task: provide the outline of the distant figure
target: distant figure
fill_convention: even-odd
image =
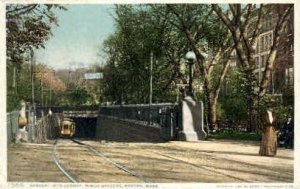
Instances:
[[[277,116],[274,112],[273,108],[273,104],[268,104],[267,110],[263,117],[263,129],[262,138],[260,146],[259,155],[264,156],[275,156],[277,152],[277,137],[276,133],[277,121]]]
[[[52,115],[52,112],[50,108],[49,107],[48,115]]]
[[[19,112],[19,121],[18,119],[19,124],[19,128],[21,129],[27,125],[26,110],[26,103],[23,101],[21,101],[21,110]]]
[[[294,144],[294,125],[293,120],[290,116],[287,121],[284,125],[283,129],[285,136],[286,134],[284,144],[286,145],[283,145],[287,148],[293,148]]]
[[[19,113],[19,117],[18,122],[19,128],[16,134],[15,139],[16,143],[21,142],[27,142],[28,140],[28,134],[26,130],[27,121],[26,114],[26,104],[22,99],[21,104],[21,109]]]

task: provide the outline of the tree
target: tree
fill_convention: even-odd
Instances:
[[[115,33],[107,39],[104,45],[104,50],[108,57],[108,62],[105,68],[104,82],[105,86],[104,91],[108,101],[113,101],[117,103],[148,103],[149,99],[150,55],[152,51],[153,55],[153,101],[155,102],[164,101],[172,96],[169,86],[171,84],[170,73],[173,69],[167,63],[168,59],[162,54],[164,53],[163,49],[165,46],[165,31],[166,27],[161,27],[165,21],[160,17],[155,17],[152,13],[148,6],[116,5],[116,15],[117,29]],[[163,89],[165,93],[161,94],[161,89]]]
[[[23,82],[24,77],[30,76],[30,71],[28,65],[24,66],[25,71],[21,69],[23,65],[33,58],[32,53],[35,48],[44,48],[44,44],[51,34],[51,25],[58,25],[58,21],[53,12],[55,8],[66,10],[63,6],[59,5],[41,4],[8,4],[6,7],[6,33],[7,65],[8,71],[11,71],[12,75],[6,74],[8,78],[12,76],[11,81],[15,81],[11,85],[7,82],[7,93],[8,99],[12,99],[8,103],[9,109],[13,109],[17,108],[18,101],[21,97],[26,101],[31,95],[27,93],[27,89],[30,89],[28,81],[31,81],[26,79],[27,83]],[[25,76],[20,74],[28,74]],[[29,96],[24,96],[25,93]]]
[[[55,75],[55,71],[50,69],[45,65],[40,64],[38,65],[37,65],[35,73],[36,74],[36,78],[41,81],[44,86],[51,88],[54,92],[62,92],[66,90],[66,86],[64,82]]]
[[[74,106],[74,105],[76,106],[81,105],[85,105],[88,101],[90,99],[90,95],[88,93],[84,88],[78,87],[79,88],[69,89],[68,88],[67,95],[67,96],[69,100],[70,105]]]
[[[225,9],[222,10],[217,4],[213,4],[212,7],[215,12],[226,27],[230,32],[233,39],[235,50],[238,60],[238,65],[245,74],[249,88],[249,92],[248,104],[252,104],[249,108],[249,118],[250,128],[252,128],[252,115],[253,107],[258,105],[259,99],[263,97],[267,93],[275,67],[277,53],[280,46],[279,43],[290,16],[293,10],[293,5],[291,4],[283,5],[273,4],[256,6],[252,4],[243,5],[239,4],[229,4],[226,11]],[[263,31],[264,27],[263,26],[266,21],[272,18],[271,25],[273,24],[273,40],[268,47],[269,51],[264,68],[261,81],[257,80],[254,74],[255,66],[256,66],[255,55],[258,51],[259,46],[258,41],[260,35]],[[259,89],[257,93],[258,98],[255,98],[255,94],[254,87],[257,83]]]
[[[250,77],[253,73],[254,68],[255,64],[255,60],[254,56],[257,51],[258,45],[257,45],[259,36],[262,30],[263,23],[266,18],[270,13],[274,14],[277,18],[275,21],[273,35],[273,41],[270,47],[270,51],[265,65],[265,70],[262,77],[260,84],[259,96],[263,96],[266,92],[270,82],[270,78],[275,66],[276,55],[278,51],[279,43],[281,36],[286,26],[288,19],[291,14],[293,10],[293,4],[281,5],[264,5],[262,4],[258,7],[252,4],[248,4],[244,7],[240,4],[229,4],[229,11],[227,14],[224,9],[223,11],[217,4],[213,4],[212,7],[223,23],[229,30],[232,36],[235,45],[235,49],[239,60],[239,64]]]
[[[7,50],[7,56],[15,66],[19,69],[22,63],[23,56],[26,56],[26,51],[35,48],[44,48],[45,41],[49,39],[49,35],[51,35],[51,25],[54,24],[58,26],[58,21],[53,12],[53,9],[57,8],[61,9],[66,10],[66,8],[60,5],[42,4],[8,4],[6,7],[6,28]]]
[[[207,108],[207,115],[209,124],[214,126],[216,122],[217,110],[217,103],[221,87],[226,75],[229,65],[230,56],[233,49],[230,36],[225,29],[221,26],[216,16],[212,14],[212,11],[208,5],[166,5],[168,9],[168,13],[167,15],[170,19],[171,24],[177,27],[178,31],[184,34],[191,50],[193,50],[196,56],[196,66],[203,80],[203,85]],[[216,65],[222,65],[222,68],[218,70]],[[214,82],[211,81],[214,74]]]
[[[105,72],[108,85],[113,101],[123,96],[125,90],[127,95],[137,93],[133,95],[134,99],[139,99],[138,102],[147,102],[148,95],[149,71],[146,69],[150,63],[149,55],[152,50],[159,63],[154,65],[154,78],[156,78],[154,92],[158,92],[153,96],[158,97],[160,89],[170,89],[171,83],[177,83],[187,75],[187,72],[182,72],[180,69],[185,54],[189,49],[195,51],[197,58],[197,63],[194,70],[194,77],[201,78],[204,86],[204,93],[207,104],[209,123],[214,124],[216,120],[216,107],[221,85],[224,79],[229,65],[228,61],[232,50],[233,49],[231,39],[226,30],[220,23],[218,17],[212,14],[213,12],[208,5],[148,5],[144,6],[120,6],[116,8],[117,31],[106,43],[106,52],[110,55],[108,66],[111,71]],[[220,69],[216,69],[217,65],[221,65]],[[166,90],[165,93],[160,93],[166,96]],[[129,81],[125,76],[129,76]],[[141,96],[147,98],[141,99]]]
[[[220,102],[222,110],[224,111],[223,118],[228,119],[232,121],[246,121],[248,117],[248,112],[250,104],[251,105],[248,100],[250,91],[249,90],[250,87],[244,72],[238,69],[234,68],[235,69],[230,69],[228,75],[226,79],[226,83],[223,88],[223,92],[221,95]]]

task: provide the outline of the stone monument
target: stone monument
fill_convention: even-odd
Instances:
[[[204,110],[202,101],[198,102],[190,96],[186,96],[182,101],[180,108],[181,114],[181,130],[178,134],[179,140],[184,141],[194,141],[205,140],[207,136],[207,134],[204,130],[203,125],[204,127],[204,123],[203,114]]]

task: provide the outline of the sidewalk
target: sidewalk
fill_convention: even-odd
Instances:
[[[91,145],[102,152],[109,158],[146,177],[150,178],[157,183],[257,183],[292,183],[294,177],[293,173],[294,151],[290,149],[278,148],[278,154],[274,157],[263,157],[258,155],[259,147],[259,142],[219,140],[192,142],[187,142],[175,141],[164,143],[148,143],[91,141],[82,141]],[[51,160],[52,143],[50,140],[48,144],[14,144],[8,148],[8,181],[12,181],[23,182],[27,181],[34,182],[69,182],[58,169]],[[121,178],[117,181],[124,183],[131,181],[122,179],[121,175],[111,175],[116,179]],[[87,173],[92,178],[97,176],[92,173]],[[88,161],[86,157],[81,157],[92,164],[96,161]],[[70,146],[66,146],[67,151]],[[70,141],[70,145],[77,145],[71,143]],[[78,155],[78,159],[82,158]],[[96,157],[91,156],[91,159]]]

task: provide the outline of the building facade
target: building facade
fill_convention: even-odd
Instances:
[[[268,90],[268,94],[273,96],[277,96],[284,104],[292,105],[294,96],[293,94],[294,84],[294,18],[293,13],[288,17],[287,23],[284,28],[284,30],[281,34],[279,44],[277,48],[277,54],[275,62],[275,66],[271,76],[271,79]],[[273,42],[274,38],[274,31],[278,18],[278,12],[283,11],[286,5],[282,4],[282,5],[277,4],[275,5],[269,5],[273,7],[272,10],[266,17],[262,24],[262,31],[259,37],[255,54],[255,58],[256,66],[254,72],[256,77],[257,83],[260,83],[266,64]]]

